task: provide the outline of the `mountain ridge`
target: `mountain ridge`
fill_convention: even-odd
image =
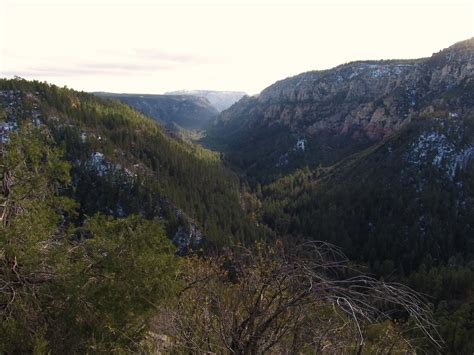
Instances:
[[[177,90],[179,91],[166,92],[165,95],[188,95],[202,97],[208,99],[211,104],[220,112],[230,107],[244,96],[247,94],[241,91],[227,91],[205,90]]]
[[[474,69],[474,38],[458,43],[427,58],[418,60],[356,61],[323,71],[310,71],[279,81],[269,86],[256,96],[244,98],[218,116],[217,123],[209,129],[208,135],[200,142],[211,148],[222,150],[235,165],[253,175],[258,175],[257,170],[270,170],[275,177],[308,164],[312,166],[332,164],[347,154],[368,146],[401,128],[417,116],[442,111],[457,115],[467,110],[472,110],[472,92]],[[300,157],[294,157],[294,149],[303,138],[306,142],[304,150],[299,149]],[[264,145],[276,147],[273,151],[268,151]],[[333,155],[332,159],[325,159],[329,155]]]
[[[148,94],[124,94],[100,92],[96,92],[95,95],[103,97],[116,99],[125,103],[169,128],[176,124],[185,129],[201,129],[205,127],[217,116],[218,112],[206,98],[202,97],[187,95],[170,95]]]

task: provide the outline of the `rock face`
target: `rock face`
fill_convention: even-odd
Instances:
[[[187,225],[188,229],[187,231],[182,225],[178,226],[178,230],[176,232],[173,237],[173,242],[177,247],[177,255],[186,255],[191,251],[197,249],[201,243],[204,237],[195,224],[191,223]]]
[[[237,163],[242,162],[245,168],[275,166],[282,155],[290,152],[290,147],[304,137],[307,141],[305,152],[318,158],[307,157],[301,161],[306,164],[328,164],[336,161],[346,154],[338,152],[348,150],[353,151],[384,138],[421,115],[441,111],[457,114],[471,112],[474,107],[474,38],[457,44],[426,59],[410,60],[360,61],[342,65],[329,70],[308,72],[279,81],[262,91],[260,95],[243,99],[219,116],[217,125],[211,129],[204,143],[224,151]],[[248,160],[238,152],[245,152],[245,146],[250,144],[254,152],[262,151],[262,155],[255,154]],[[259,147],[259,141],[269,145],[270,140],[274,148],[271,152]],[[334,158],[326,158],[325,149]],[[274,135],[273,140],[268,137]],[[302,166],[295,163],[295,167]]]
[[[100,96],[117,99],[131,106],[146,115],[156,120],[166,126],[170,126],[176,124],[183,128],[190,129],[200,129],[205,127],[217,116],[218,112],[206,98],[186,95],[152,95],[130,94],[95,93]]]
[[[311,135],[322,131],[338,133],[350,133],[361,131],[371,138],[380,138],[395,130],[432,103],[433,98],[441,96],[447,91],[460,86],[466,81],[474,81],[474,39],[460,43],[425,60],[401,61],[356,62],[339,66],[330,70],[305,73],[280,81],[265,89],[256,100],[261,107],[264,119],[274,122],[281,122],[297,129],[297,123],[302,123],[301,128],[306,128]]]
[[[164,95],[189,95],[206,98],[219,112],[225,110],[241,99],[247,93],[238,91],[222,91],[200,90],[182,90],[180,91],[168,92]]]

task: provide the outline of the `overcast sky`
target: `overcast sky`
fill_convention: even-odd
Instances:
[[[423,0],[333,1],[248,0],[244,1],[154,0],[80,0],[43,1],[39,0],[0,0],[0,77],[10,77],[17,75],[29,79],[37,79],[82,90],[145,93],[160,93],[173,90],[186,89],[242,90],[253,95],[277,80],[309,70],[324,69],[354,60],[426,57],[454,43],[474,36],[474,0],[450,1]]]

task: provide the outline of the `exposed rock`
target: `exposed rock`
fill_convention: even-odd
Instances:
[[[194,223],[189,223],[186,228],[182,225],[178,226],[178,229],[174,235],[173,239],[173,243],[177,246],[177,255],[186,255],[191,249],[193,250],[197,248],[201,243],[203,238],[202,234]]]
[[[224,151],[227,157],[246,169],[250,167],[256,172],[271,166],[280,168],[287,165],[281,163],[281,157],[292,149],[293,142],[302,136],[306,136],[305,155],[299,165],[295,163],[291,168],[297,168],[306,165],[332,164],[346,156],[384,138],[405,126],[421,115],[432,115],[437,112],[452,113],[456,115],[473,113],[474,109],[474,38],[456,44],[428,58],[413,60],[359,61],[341,65],[330,70],[306,72],[277,82],[265,89],[257,96],[244,98],[230,108],[219,115],[217,123],[201,142],[212,148]],[[267,149],[269,145],[273,147],[273,153]]]
[[[464,128],[462,124],[453,125],[450,121],[450,129],[445,129],[445,121],[441,120],[439,125],[428,131],[422,132],[416,141],[411,144],[408,152],[405,158],[407,162],[420,168],[428,166],[432,166],[436,168],[452,181],[456,176],[459,171],[466,169],[470,159],[474,157],[474,145],[471,143],[465,143],[463,137]]]
[[[452,89],[462,84],[464,80],[472,80],[474,75],[474,40],[469,40],[466,45],[462,42],[425,60],[400,61],[356,62],[342,65],[330,70],[304,73],[278,82],[263,90],[257,100],[257,109],[261,110],[263,119],[275,121],[288,126],[294,131],[312,127],[309,133],[316,134],[322,131],[334,133],[346,133],[358,129],[366,133],[369,138],[380,139],[401,127],[420,111],[415,108],[420,107],[427,101],[431,101],[433,96],[442,96],[447,89]]]

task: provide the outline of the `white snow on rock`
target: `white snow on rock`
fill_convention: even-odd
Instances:
[[[376,68],[371,72],[371,76],[374,78],[379,78],[384,76],[389,75],[390,72],[384,68]]]
[[[99,152],[95,152],[91,154],[90,162],[91,164],[94,168],[99,176],[103,176],[107,173],[108,169],[108,165],[106,161],[105,162],[104,154]]]
[[[188,227],[188,232],[182,225],[178,226],[178,229],[173,237],[172,241],[177,247],[177,255],[185,255],[190,249],[198,247],[201,243],[204,237],[195,224],[190,223]]]
[[[449,179],[453,180],[458,170],[465,169],[470,160],[474,155],[474,145],[461,146],[457,145],[455,141],[451,140],[443,133],[436,131],[429,132],[423,132],[416,141],[411,144],[409,152],[406,157],[407,162],[419,166],[424,166],[431,165],[446,173]]]
[[[302,138],[303,139],[298,139],[296,145],[296,150],[300,150],[304,152],[305,150],[306,139]]]

